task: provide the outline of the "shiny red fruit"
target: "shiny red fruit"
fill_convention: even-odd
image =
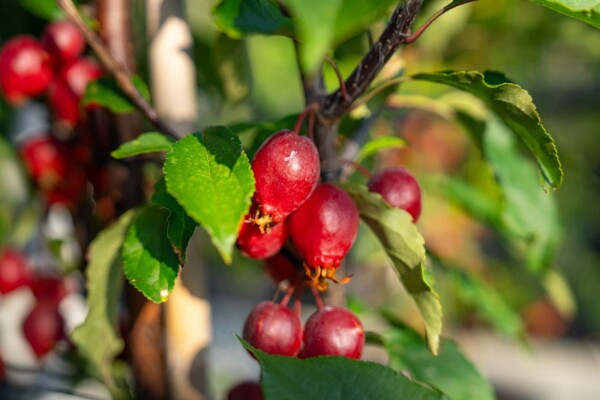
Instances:
[[[243,338],[256,348],[270,354],[276,354],[288,356],[295,356],[300,350],[302,339],[302,328],[300,319],[292,310],[285,306],[269,301],[264,301],[257,305],[248,316],[245,322],[243,330]]]
[[[33,309],[23,323],[23,332],[32,349],[38,358],[42,357],[52,350],[57,342],[63,337],[63,321],[58,311],[56,303],[48,302],[38,301]]]
[[[286,242],[288,237],[287,224],[283,221],[268,228],[264,233],[260,230],[259,226],[252,223],[244,222],[240,229],[236,244],[243,254],[250,258],[257,259],[264,259],[272,256],[276,254]]]
[[[289,217],[289,228],[290,236],[298,251],[307,265],[311,268],[337,268],[353,244],[358,231],[359,221],[358,211],[352,199],[341,189],[331,184],[323,184],[318,187],[307,201]]]
[[[22,253],[8,248],[0,251],[0,293],[5,294],[9,293],[25,285],[29,282],[29,274],[27,268],[27,261]]]
[[[79,122],[81,118],[81,112],[79,104],[80,98],[68,87],[67,83],[61,80],[55,80],[50,86],[48,92],[48,101],[54,117],[58,121],[73,126]]]
[[[253,158],[252,167],[256,181],[256,191],[253,199],[259,204],[259,208],[262,214],[269,217],[274,222],[280,222],[288,215],[300,206],[310,195],[314,191],[319,179],[320,170],[319,157],[316,147],[312,140],[288,130],[283,130],[276,133],[263,143]]]
[[[267,273],[273,280],[276,283],[286,280],[292,282],[300,275],[299,271],[285,255],[281,253],[278,253],[273,256],[265,260],[264,261],[264,266]]]
[[[0,51],[0,88],[5,98],[10,102],[14,104],[22,102],[28,98],[39,95],[46,90],[53,77],[52,63],[50,57],[43,47],[35,38],[25,35],[19,35],[7,41]]]
[[[227,400],[262,400],[264,399],[261,388],[258,382],[252,381],[246,381],[237,385],[230,389],[228,393]]]
[[[379,193],[388,203],[394,207],[406,210],[412,217],[415,223],[421,214],[421,191],[418,182],[414,177],[406,168],[400,167],[389,167],[378,172],[371,177],[368,183],[368,187],[371,192]]]
[[[66,151],[63,145],[57,140],[49,136],[39,136],[28,140],[21,146],[20,151],[23,160],[29,173],[33,179],[43,191],[48,191],[55,187],[66,178],[67,172],[67,162]]]
[[[67,83],[68,87],[80,98],[84,95],[88,83],[97,80],[102,74],[102,70],[96,62],[87,58],[82,58],[71,63],[61,71],[60,78]]]
[[[365,339],[363,326],[359,319],[351,312],[345,308],[335,307],[325,307],[310,316],[305,325],[303,339],[303,354],[305,358],[324,355],[335,355],[358,359],[361,357]]]
[[[63,64],[75,60],[83,51],[85,47],[85,40],[82,33],[73,23],[66,21],[56,21],[47,26],[42,36],[42,44],[48,52],[58,63]]]
[[[47,276],[36,276],[30,280],[29,285],[38,302],[57,304],[67,295],[67,289],[63,279],[57,277]]]

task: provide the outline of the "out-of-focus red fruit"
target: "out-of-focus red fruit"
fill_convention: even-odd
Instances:
[[[538,299],[527,307],[523,313],[526,329],[529,334],[537,338],[543,338],[550,339],[557,338],[565,333],[569,326],[569,320],[560,314],[556,307],[547,299]]]
[[[21,253],[11,249],[7,248],[0,251],[0,294],[6,294],[23,286],[29,282],[29,274],[27,268],[27,261]]]
[[[67,162],[66,151],[61,143],[51,136],[40,136],[28,140],[20,147],[20,153],[29,173],[40,189],[44,191],[48,191],[54,188],[57,184],[65,179],[67,174]]]
[[[38,358],[42,357],[52,350],[57,342],[63,337],[63,321],[57,309],[57,303],[38,301],[33,309],[23,323],[23,332],[32,349]]]
[[[288,356],[295,356],[300,350],[302,339],[302,328],[300,319],[292,310],[285,306],[269,301],[264,301],[257,305],[248,316],[245,322],[243,330],[243,338],[256,348],[270,354],[276,354]]]
[[[6,371],[4,363],[2,358],[0,354],[0,381],[1,383],[4,379],[6,374]]]
[[[245,381],[238,384],[229,390],[227,400],[262,400],[264,399],[262,391],[260,386],[258,382],[252,381]]]
[[[285,243],[288,237],[287,223],[283,222],[273,225],[263,233],[258,225],[246,222],[242,223],[237,239],[236,244],[243,254],[250,258],[257,259],[264,259],[272,256],[278,252]]]
[[[86,88],[89,83],[96,80],[102,76],[102,70],[96,62],[87,58],[81,58],[70,64],[61,71],[60,78],[67,83],[68,87],[80,98],[85,94]]]
[[[50,57],[39,42],[35,38],[25,35],[19,35],[7,41],[0,51],[0,88],[5,98],[10,102],[14,104],[20,103],[28,98],[39,95],[46,90],[53,77],[52,63]]]
[[[303,354],[306,358],[315,356],[326,355],[335,355],[358,359],[361,357],[362,352],[364,345],[364,330],[361,322],[353,313],[344,308],[327,306],[310,316],[305,325],[303,337]]]
[[[48,101],[53,113],[54,118],[62,123],[72,126],[76,125],[81,120],[81,111],[79,105],[80,98],[72,91],[64,81],[60,80],[56,80],[50,85],[48,93]]]
[[[51,276],[36,276],[30,280],[29,285],[38,302],[57,304],[67,295],[67,289],[63,279]]]
[[[267,258],[264,262],[265,270],[270,277],[277,283],[286,280],[293,282],[299,274],[299,272],[285,255],[280,253],[276,253],[273,257]]]
[[[368,187],[371,192],[379,193],[388,203],[394,207],[406,210],[412,217],[414,222],[418,221],[421,211],[421,191],[418,182],[414,177],[406,168],[400,167],[389,167],[378,172],[371,177],[368,183]]]
[[[67,178],[46,194],[46,200],[48,204],[60,204],[64,205],[73,211],[79,203],[84,197],[86,193],[87,177],[85,171],[77,166],[72,166],[67,173]]]
[[[55,61],[61,64],[65,64],[76,59],[83,51],[85,47],[85,40],[80,30],[73,23],[63,20],[50,23],[46,28],[42,36],[42,44]]]
[[[319,156],[315,145],[312,140],[288,130],[283,130],[276,133],[263,143],[252,160],[252,168],[256,181],[256,188],[254,199],[258,205],[261,213],[273,222],[280,222],[288,215],[300,206],[311,194],[315,189],[319,179],[320,171]]]

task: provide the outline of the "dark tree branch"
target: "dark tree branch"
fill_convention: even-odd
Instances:
[[[147,102],[131,81],[131,75],[128,69],[121,63],[117,61],[103,43],[101,39],[88,27],[78,11],[72,0],[57,0],[58,5],[65,13],[67,18],[79,28],[86,39],[86,41],[92,49],[105,69],[109,71],[115,78],[119,86],[134,104],[152,123],[158,130],[177,139],[181,138],[182,136],[165,123],[158,115],[157,111]]]

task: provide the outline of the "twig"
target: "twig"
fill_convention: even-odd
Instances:
[[[177,139],[183,137],[169,126],[159,117],[157,112],[144,98],[131,81],[131,74],[127,69],[112,56],[97,34],[88,27],[74,4],[72,0],[57,0],[57,4],[65,13],[67,18],[79,28],[83,34],[87,42],[94,52],[105,69],[109,71],[114,76],[117,83],[121,89],[141,112],[153,123],[158,130]]]
[[[336,75],[339,83],[339,89],[341,90],[341,94],[343,101],[347,101],[348,97],[346,88],[343,76],[336,63],[331,57],[328,56],[324,59],[330,64]]]
[[[439,17],[448,11],[458,6],[468,3],[473,2],[478,0],[465,0],[454,3],[452,3],[446,6],[439,10],[430,17],[415,33],[404,39],[403,43],[408,44],[412,43],[417,40],[428,27]]]

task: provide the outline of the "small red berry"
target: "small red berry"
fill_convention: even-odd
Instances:
[[[81,111],[79,105],[80,98],[75,93],[69,89],[68,85],[63,80],[56,80],[51,83],[48,92],[48,101],[53,113],[54,118],[62,123],[72,126],[76,125],[81,118]]]
[[[406,168],[400,167],[389,167],[378,172],[371,177],[368,183],[368,187],[371,192],[379,193],[388,203],[394,207],[406,210],[412,217],[414,222],[418,221],[421,211],[421,191],[418,182],[414,177]]]
[[[29,282],[29,274],[27,268],[27,261],[22,253],[7,248],[0,252],[0,294],[6,294],[23,286]]]
[[[85,40],[82,33],[73,23],[66,21],[56,21],[47,26],[42,36],[42,43],[50,55],[58,62],[62,64],[75,60],[83,51],[85,47]]]
[[[63,337],[63,321],[57,309],[57,304],[50,302],[38,301],[33,309],[23,323],[23,332],[32,349],[39,359],[52,350],[57,342]]]
[[[102,73],[102,70],[96,62],[87,58],[82,58],[73,62],[63,69],[61,72],[60,78],[67,83],[68,87],[80,98],[85,94],[86,88],[89,83],[94,81],[101,77]]]
[[[364,344],[364,330],[361,322],[353,313],[344,308],[327,306],[310,316],[305,325],[303,339],[303,353],[304,357],[309,357],[325,355],[335,355],[358,359],[361,357]]]
[[[299,271],[285,255],[281,253],[278,253],[273,256],[265,260],[264,263],[265,270],[275,283],[278,283],[284,280],[287,280],[291,282],[295,281],[296,277],[299,275]]]
[[[258,225],[244,221],[240,229],[236,244],[243,254],[250,258],[257,259],[264,259],[272,256],[276,254],[286,242],[288,237],[287,224],[283,221],[268,228],[263,233]]]
[[[290,216],[289,221],[290,236],[298,251],[309,268],[337,268],[353,244],[358,231],[359,221],[358,211],[352,199],[341,189],[331,184],[321,184],[304,204]]]
[[[67,168],[66,151],[63,145],[57,140],[50,136],[38,136],[28,140],[21,146],[20,151],[23,160],[30,174],[33,179],[43,191],[49,191],[55,187],[66,178],[67,172]]]
[[[38,302],[57,304],[67,295],[67,289],[63,279],[57,277],[47,276],[36,276],[30,280],[29,285]]]
[[[253,199],[258,203],[260,212],[274,222],[280,222],[303,203],[315,189],[319,179],[320,168],[318,151],[312,140],[288,130],[283,130],[276,133],[263,143],[253,158],[252,167],[256,181],[256,191]]]
[[[0,51],[0,88],[6,99],[10,102],[14,104],[20,103],[30,97],[39,95],[46,90],[53,77],[52,64],[50,57],[39,42],[35,38],[25,35],[19,35],[7,41]]]
[[[295,356],[300,350],[302,339],[302,328],[300,319],[292,310],[285,306],[269,301],[263,301],[254,308],[248,316],[245,322],[243,330],[243,338],[256,348],[270,354],[276,354],[288,356]]]
[[[262,390],[258,382],[252,381],[245,381],[238,384],[229,390],[227,400],[264,400]]]

